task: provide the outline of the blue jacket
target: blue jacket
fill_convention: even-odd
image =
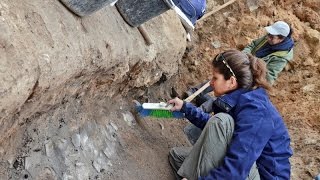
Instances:
[[[253,164],[256,161],[261,179],[271,180],[276,179],[290,179],[290,165],[289,158],[293,155],[290,145],[290,138],[286,127],[280,115],[269,99],[268,95],[262,87],[254,90],[239,89],[216,99],[213,106],[214,113],[224,112],[229,114],[234,118],[235,126],[233,137],[228,149],[222,165],[216,169],[212,169],[207,177],[198,177],[202,180],[224,179],[229,180],[235,179],[236,180],[246,179]],[[189,103],[185,103],[180,111],[185,113],[185,117],[193,124],[202,129],[211,116]]]
[[[194,26],[196,22],[196,21],[202,17],[204,15],[206,7],[206,0],[173,0],[174,4],[186,15],[193,24]]]

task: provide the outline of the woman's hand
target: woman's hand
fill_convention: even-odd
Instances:
[[[168,101],[169,104],[173,104],[174,106],[169,110],[174,111],[180,111],[183,105],[183,100],[180,99],[176,97],[177,98],[172,99]]]

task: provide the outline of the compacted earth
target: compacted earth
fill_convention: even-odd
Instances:
[[[183,128],[189,123],[183,119],[175,119],[139,118],[133,113],[131,100],[136,99],[142,102],[153,102],[166,101],[173,97],[173,88],[177,95],[182,95],[187,89],[211,78],[211,60],[216,54],[228,49],[242,49],[253,40],[265,34],[264,27],[278,20],[283,20],[289,23],[294,30],[293,37],[295,41],[294,54],[294,59],[280,75],[269,94],[271,99],[283,117],[291,136],[291,145],[294,151],[294,155],[291,159],[292,167],[292,179],[296,180],[313,178],[320,173],[320,75],[320,0],[238,0],[229,6],[204,19],[200,19],[197,23],[195,31],[190,33],[191,37],[179,66],[179,70],[175,75],[170,77],[162,76],[159,82],[149,87],[132,88],[126,93],[119,94],[115,91],[112,98],[104,93],[102,88],[109,89],[113,88],[107,86],[111,80],[105,80],[103,72],[101,78],[84,85],[78,84],[85,74],[76,78],[79,82],[71,82],[67,85],[74,88],[81,86],[82,93],[70,88],[71,96],[65,96],[52,107],[48,101],[54,101],[55,96],[47,98],[48,102],[43,110],[38,112],[31,107],[25,107],[28,118],[20,120],[17,124],[1,142],[0,153],[2,155],[0,163],[0,179],[169,179],[175,179],[167,159],[170,148],[178,146],[191,146],[183,133]],[[207,13],[222,4],[224,0],[208,1]],[[121,71],[121,66],[118,71],[116,68],[110,78]],[[93,57],[101,57],[99,53]],[[127,87],[126,83],[120,87]]]

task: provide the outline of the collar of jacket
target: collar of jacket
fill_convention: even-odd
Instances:
[[[229,93],[217,98],[214,102],[215,105],[223,110],[228,113],[229,112],[235,107],[238,101],[238,99],[240,95],[249,91],[248,89],[238,89],[234,91],[233,91],[230,93]]]
[[[278,51],[270,54],[272,55],[281,57],[285,57],[288,56],[289,52],[293,50],[292,49],[289,51]]]
[[[267,55],[272,55],[280,57],[284,57],[288,55],[292,50],[294,45],[294,43],[291,37],[286,37],[284,41],[279,44],[271,46],[269,45],[270,50],[274,51]],[[252,51],[252,53],[255,57],[257,52],[258,51],[266,45],[268,41],[267,36],[268,35],[266,35],[262,37],[262,39],[256,46]],[[280,50],[284,48],[285,50]]]

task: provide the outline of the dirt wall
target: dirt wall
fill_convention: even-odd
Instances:
[[[34,111],[39,111],[44,106],[48,107],[60,102],[65,94],[73,95],[89,87],[93,87],[103,89],[105,94],[110,97],[135,87],[148,86],[156,82],[162,77],[170,77],[177,72],[179,63],[186,45],[184,29],[175,14],[171,11],[146,23],[146,29],[153,42],[152,46],[147,46],[137,28],[133,28],[127,25],[115,8],[109,6],[89,16],[81,18],[72,14],[58,1],[9,1],[5,0],[0,2],[0,27],[1,31],[0,40],[0,69],[0,122],[1,126],[0,131],[1,136],[7,132],[18,120],[12,116],[22,114],[28,117],[32,112],[23,113],[23,109],[32,107]],[[37,104],[32,106],[32,101]]]
[[[295,41],[294,60],[280,75],[270,96],[286,123],[290,133],[294,154],[291,159],[292,167],[292,179],[311,179],[319,173],[320,163],[319,154],[319,99],[320,95],[319,78],[319,5],[319,0],[291,0],[271,1],[241,0],[211,16],[197,25],[184,54],[186,44],[185,33],[179,21],[172,12],[168,12],[146,23],[146,28],[154,44],[147,47],[137,29],[129,27],[122,19],[114,7],[107,7],[90,16],[82,18],[73,15],[57,1],[35,1],[29,2],[4,0],[0,2],[0,49],[0,83],[0,98],[0,179],[174,179],[167,157],[170,148],[178,146],[190,146],[183,133],[187,121],[174,119],[137,118],[130,110],[131,98],[137,98],[142,102],[153,102],[166,101],[169,97],[173,86],[179,93],[211,77],[210,61],[216,54],[230,48],[242,48],[252,40],[264,34],[263,27],[277,20],[287,20],[295,30],[293,36]],[[208,1],[208,11],[226,1]]]

